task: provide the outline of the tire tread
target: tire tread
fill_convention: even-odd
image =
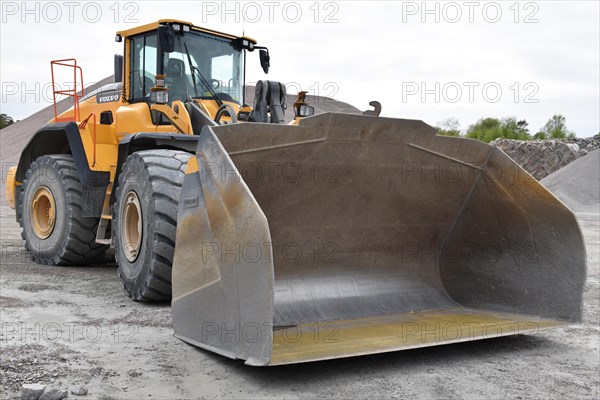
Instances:
[[[178,195],[182,187],[186,164],[191,154],[182,151],[162,149],[158,150],[147,150],[134,153],[128,157],[119,178],[119,184],[116,190],[116,198],[120,199],[123,194],[122,189],[127,179],[128,171],[139,171],[137,177],[146,176],[152,189],[151,200],[154,206],[154,211],[151,216],[153,220],[155,230],[152,236],[152,248],[150,252],[144,279],[140,284],[136,285],[125,277],[120,267],[119,272],[125,291],[129,297],[136,301],[155,302],[169,301],[171,297],[171,280],[172,262],[174,251],[178,204]],[[112,238],[118,238],[118,204],[114,204],[113,210]],[[113,243],[117,254],[117,261],[120,257],[121,247],[118,243]]]
[[[23,218],[23,199],[25,190],[20,190],[18,205],[17,219],[22,229],[21,235],[26,241],[26,247],[30,252],[33,261],[43,264],[52,265],[83,265],[100,263],[105,261],[105,252],[109,249],[107,245],[99,244],[95,242],[99,218],[82,216],[83,188],[78,176],[72,156],[68,155],[46,155],[38,158],[33,162],[27,172],[22,185],[24,189],[36,171],[42,168],[52,168],[56,170],[61,180],[65,193],[67,204],[67,234],[58,254],[49,258],[30,250],[31,248],[26,237]]]

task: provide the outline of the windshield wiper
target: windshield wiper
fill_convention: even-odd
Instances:
[[[193,65],[189,51],[186,43],[184,41],[184,46],[192,74],[194,86],[195,91],[197,92],[194,72],[196,72],[210,93],[212,98],[216,101],[219,106],[223,106],[223,103],[218,97],[213,89],[197,67]]]
[[[190,65],[190,69],[192,72],[192,79],[194,87],[194,91],[195,95],[197,93],[197,89],[196,78],[193,72],[195,67],[193,66],[191,57],[188,50],[187,45],[184,41],[184,45],[186,52],[187,56],[189,65]]]

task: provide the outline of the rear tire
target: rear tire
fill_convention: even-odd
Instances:
[[[116,191],[116,201],[113,207],[112,237],[116,253],[116,259],[119,266],[118,271],[127,295],[134,300],[151,302],[160,301],[169,301],[171,297],[171,272],[174,253],[178,205],[178,200],[182,185],[189,153],[173,150],[147,150],[134,153],[128,157],[119,176],[119,184]]]
[[[82,216],[83,188],[77,174],[72,156],[68,155],[48,155],[37,158],[31,165],[22,184],[23,189],[18,192],[19,196],[17,217],[22,229],[22,236],[25,241],[27,250],[36,263],[51,265],[81,265],[105,262],[105,253],[109,246],[95,243],[96,234],[99,218]]]

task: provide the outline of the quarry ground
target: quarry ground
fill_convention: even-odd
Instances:
[[[354,358],[278,367],[255,368],[191,346],[173,338],[170,307],[166,305],[150,305],[129,301],[124,294],[114,265],[87,267],[47,267],[30,262],[24,252],[13,211],[3,206],[0,210],[1,243],[0,288],[0,317],[2,329],[0,333],[0,398],[19,398],[21,384],[38,382],[60,389],[82,384],[89,389],[89,394],[80,398],[120,399],[203,398],[466,398],[600,399],[600,289],[599,285],[600,223],[598,215],[578,215],[585,237],[588,255],[588,275],[584,298],[584,323],[576,326],[522,335]]]

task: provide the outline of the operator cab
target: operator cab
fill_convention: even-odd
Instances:
[[[235,47],[234,38],[226,38],[190,29],[185,30],[179,25],[169,25],[174,28],[170,37],[172,50],[163,48],[158,37],[160,29],[131,36],[131,45],[130,69],[131,101],[149,101],[151,90],[155,85],[157,75],[165,75],[164,84],[169,93],[169,103],[175,100],[187,101],[187,99],[212,100],[216,98],[239,105],[243,104],[244,60],[244,49]],[[158,54],[159,46],[162,50],[162,54]],[[162,61],[162,69],[158,67]]]
[[[259,50],[260,65],[265,73],[269,73],[270,59],[268,48],[256,45],[256,40],[245,37],[240,37],[194,26],[186,22],[174,20],[161,20],[157,22],[117,33],[116,40],[121,41],[125,38],[125,54],[123,68],[124,100],[129,103],[145,102],[151,105],[154,124],[167,125],[174,122],[162,111],[157,110],[157,105],[166,105],[178,110],[177,101],[183,102],[190,116],[194,134],[207,124],[234,123],[241,121],[284,123],[285,97],[285,86],[277,82],[257,81],[257,93],[253,108],[245,105],[244,90],[246,53]],[[298,110],[313,109],[302,102]],[[312,115],[296,112],[296,118]]]

